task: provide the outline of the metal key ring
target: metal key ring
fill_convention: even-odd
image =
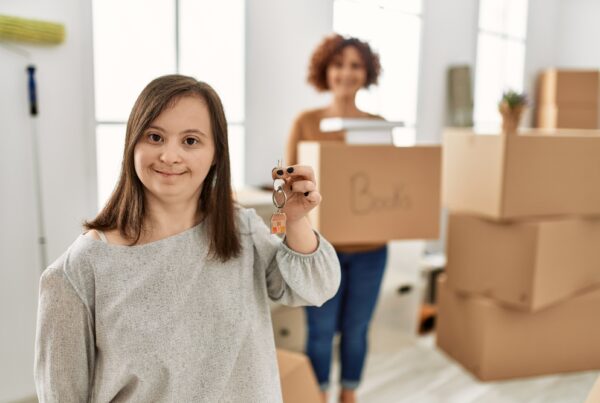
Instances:
[[[283,189],[283,187],[279,187],[273,192],[272,197],[272,201],[276,208],[280,209],[284,207],[287,201],[287,195]],[[277,202],[276,198],[276,194],[280,192],[281,193],[283,193],[284,199],[282,204],[280,206]]]

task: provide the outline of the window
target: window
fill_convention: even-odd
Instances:
[[[382,70],[378,85],[358,92],[357,104],[360,109],[380,115],[389,120],[403,121],[406,127],[393,134],[396,144],[410,144],[415,142],[416,138],[417,95],[422,17],[422,0],[334,0],[333,30],[343,35],[350,35],[369,42],[370,46],[380,55]]]
[[[122,158],[126,121],[137,96],[148,82],[160,75],[178,73],[193,76],[212,85],[221,97],[229,124],[229,141],[233,183],[235,187],[243,185],[244,147],[244,80],[245,58],[244,43],[245,17],[245,0],[230,0],[226,2],[217,2],[206,0],[156,0],[149,2],[142,0],[94,0],[93,5],[97,163],[98,181],[98,205],[102,207],[110,195],[118,179]]]
[[[477,44],[477,52],[475,78],[475,93],[474,120],[476,131],[499,131],[501,119],[497,106],[503,92],[509,89],[521,92],[523,88],[524,65],[525,59],[527,16],[527,0],[480,0],[479,7],[479,30]]]

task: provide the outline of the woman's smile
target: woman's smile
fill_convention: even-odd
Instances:
[[[186,172],[171,172],[167,171],[159,170],[154,169],[154,172],[158,173],[161,176],[167,178],[173,177],[177,177],[182,175]]]

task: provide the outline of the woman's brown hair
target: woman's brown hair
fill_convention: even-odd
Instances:
[[[372,50],[368,43],[354,37],[344,37],[338,34],[334,34],[325,37],[312,54],[307,81],[315,87],[319,91],[325,91],[329,90],[326,73],[328,68],[334,57],[341,53],[344,48],[348,46],[353,46],[359,53],[362,59],[367,73],[364,88],[377,83],[381,70],[379,55]]]
[[[167,75],[158,78],[149,83],[140,94],[133,107],[127,123],[124,153],[119,181],[107,203],[95,219],[84,223],[84,228],[104,231],[118,229],[121,235],[134,245],[140,240],[145,214],[144,187],[134,169],[134,150],[137,143],[152,122],[166,109],[173,106],[180,98],[188,96],[197,96],[203,99],[208,107],[215,148],[214,164],[210,169],[203,183],[198,203],[198,210],[204,218],[208,230],[210,242],[209,249],[210,256],[225,261],[238,255],[242,249],[234,218],[234,205],[231,188],[230,165],[227,124],[223,107],[218,94],[207,84],[190,77],[179,75]]]

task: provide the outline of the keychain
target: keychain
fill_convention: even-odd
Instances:
[[[271,217],[271,234],[286,234],[286,214],[282,211],[287,201],[287,196],[284,190],[285,180],[278,178],[274,180],[273,185],[274,188],[272,198],[273,203],[277,210]],[[278,196],[281,196],[282,194],[283,200],[280,204],[278,201]],[[278,161],[277,168],[282,168],[281,161]]]

